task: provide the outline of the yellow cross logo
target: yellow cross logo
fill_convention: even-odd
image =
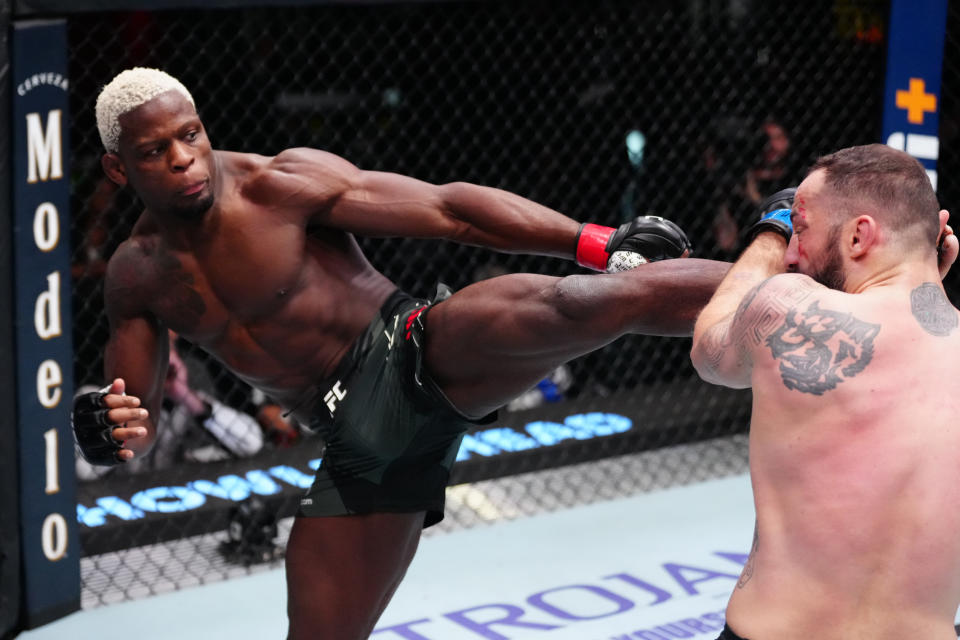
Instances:
[[[925,112],[935,112],[937,107],[937,100],[935,95],[926,93],[924,80],[919,78],[910,78],[909,85],[909,91],[896,90],[896,107],[902,109],[906,109],[908,121],[914,124],[922,124]]]

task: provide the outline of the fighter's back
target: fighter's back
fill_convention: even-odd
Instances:
[[[753,417],[750,436],[750,462],[757,514],[757,535],[752,557],[730,601],[726,619],[741,636],[757,640],[801,638],[914,638],[954,640],[952,623],[960,598],[960,491],[956,471],[960,466],[960,428],[957,424],[960,339],[956,309],[948,305],[938,283],[915,283],[876,287],[855,295],[814,286],[776,292],[768,302],[772,323],[753,352]],[[926,295],[943,302],[932,318],[919,314],[910,301]]]

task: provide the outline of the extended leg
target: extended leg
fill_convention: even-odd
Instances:
[[[627,333],[669,336],[690,336],[697,316],[730,267],[729,263],[692,259],[660,261],[618,274],[579,275],[562,278],[529,274],[516,274],[494,278],[466,287],[430,311],[427,322],[427,365],[429,372],[455,405],[469,415],[482,415],[503,405],[533,385],[560,364],[605,345]]]
[[[375,624],[403,577],[416,551],[424,520],[424,512],[398,514],[392,513],[328,517],[297,517],[292,529],[286,553],[286,571],[288,596],[289,640],[322,639],[329,640],[359,640],[368,638]]]

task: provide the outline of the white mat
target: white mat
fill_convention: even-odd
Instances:
[[[715,638],[722,624],[722,613],[752,539],[753,513],[748,476],[739,476],[425,538],[415,561],[372,637],[378,640],[538,640],[666,640],[672,638]],[[283,571],[273,571],[81,612],[20,636],[24,640],[95,638],[99,640],[162,640],[285,638],[286,629]]]

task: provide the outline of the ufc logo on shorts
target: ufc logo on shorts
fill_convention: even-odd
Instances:
[[[323,399],[332,415],[336,410],[336,406],[337,402],[343,399],[348,392],[344,389],[340,389],[341,382],[337,381]]]

